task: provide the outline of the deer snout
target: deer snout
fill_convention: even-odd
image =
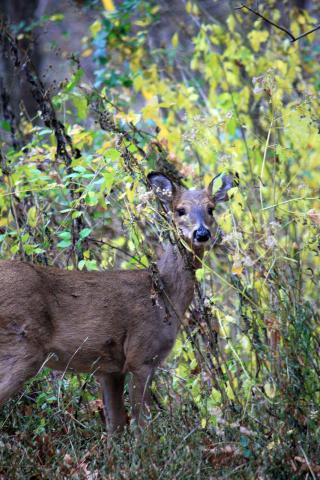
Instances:
[[[209,230],[202,225],[200,225],[200,227],[194,231],[193,236],[194,240],[198,241],[199,242],[205,242],[209,240],[211,236],[211,234]]]

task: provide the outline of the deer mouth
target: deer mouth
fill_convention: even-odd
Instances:
[[[209,245],[210,243],[211,245],[211,237],[205,240],[201,240],[201,241],[194,239],[192,243],[194,245],[192,246],[199,247],[205,247]]]

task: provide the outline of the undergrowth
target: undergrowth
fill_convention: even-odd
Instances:
[[[131,479],[220,479],[224,478],[274,480],[320,477],[320,360],[319,281],[320,177],[319,92],[318,45],[315,32],[292,44],[282,33],[242,10],[235,10],[222,24],[205,15],[199,2],[186,2],[187,28],[180,26],[166,45],[151,46],[148,36],[159,19],[159,6],[151,2],[125,0],[117,10],[105,1],[81,46],[80,57],[72,57],[67,80],[50,88],[34,69],[21,40],[29,40],[30,28],[1,25],[2,53],[28,84],[39,113],[31,120],[22,108],[18,119],[13,116],[8,92],[3,96],[0,147],[0,258],[17,258],[36,263],[86,271],[151,266],[159,244],[166,241],[169,226],[156,211],[153,195],[146,191],[146,175],[151,169],[161,170],[186,186],[207,185],[216,173],[230,170],[240,185],[232,190],[228,204],[214,212],[220,227],[216,243],[197,272],[196,296],[171,356],[157,373],[153,387],[154,401],[150,423],[144,432],[136,436],[132,425],[122,437],[110,437],[103,427],[101,402],[94,377],[53,374],[44,369],[27,388],[0,411],[0,479]],[[285,18],[296,38],[317,23],[310,13],[284,6],[277,8],[271,0],[263,4],[274,23]],[[92,56],[95,63],[94,82],[89,82],[81,66],[81,57]]]

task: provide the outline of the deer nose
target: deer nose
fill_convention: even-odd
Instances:
[[[211,234],[209,230],[202,225],[198,228],[198,229],[194,231],[193,235],[194,239],[198,241],[199,242],[204,242],[208,241],[211,236]]]

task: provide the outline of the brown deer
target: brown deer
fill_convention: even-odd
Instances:
[[[151,273],[147,270],[136,270],[93,272],[67,271],[49,267],[38,266],[18,261],[0,261],[0,405],[19,390],[27,379],[35,375],[44,364],[61,371],[95,372],[102,385],[106,417],[111,431],[123,428],[126,422],[123,394],[125,376],[130,371],[132,375],[130,397],[133,416],[139,424],[143,423],[145,407],[148,403],[148,389],[155,369],[167,356],[174,344],[183,317],[193,298],[195,277],[194,271],[198,264],[195,260],[191,267],[187,265],[177,245],[169,244],[158,262],[160,278],[164,291],[155,301]],[[220,175],[212,180],[207,189],[199,190],[188,190],[176,186],[165,174],[154,172],[147,177],[149,182],[183,239],[191,248],[194,259],[202,258],[205,248],[209,247],[216,231],[216,223],[213,217],[213,211],[217,202],[227,200],[227,191],[234,185],[229,175]]]

